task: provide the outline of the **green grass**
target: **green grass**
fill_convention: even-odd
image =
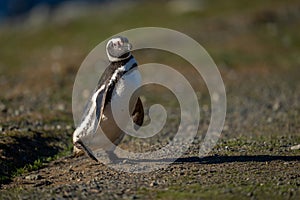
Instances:
[[[267,63],[280,65],[282,63],[289,65],[298,61],[295,51],[299,51],[299,21],[296,16],[292,17],[287,22],[283,21],[289,14],[281,14],[278,21],[273,24],[278,32],[273,36],[268,23],[259,26],[248,24],[247,20],[252,21],[257,15],[257,13],[274,9],[297,6],[297,1],[285,1],[230,1],[230,3],[221,1],[206,1],[203,9],[188,15],[175,13],[170,10],[167,4],[163,4],[156,2],[151,2],[140,4],[127,8],[119,12],[111,12],[110,10],[100,9],[97,12],[93,11],[89,14],[85,16],[63,24],[49,23],[47,25],[37,29],[8,29],[0,30],[0,44],[1,48],[0,55],[1,64],[5,73],[14,72],[18,69],[44,63],[43,59],[50,60],[51,49],[56,46],[62,46],[69,55],[65,55],[66,64],[70,63],[75,58],[71,54],[79,55],[81,59],[77,59],[77,67],[87,53],[100,42],[113,34],[132,28],[148,26],[160,26],[170,28],[181,31],[196,38],[211,53],[213,58],[219,63],[225,62],[229,67],[246,65],[248,66],[257,63]],[[229,40],[225,38],[220,42],[221,35],[218,36],[217,33],[232,29],[232,35],[229,34]],[[246,27],[235,27],[230,25],[237,20],[244,20],[245,17],[246,23]],[[253,44],[264,50],[263,54],[255,49],[251,50],[248,44]],[[210,29],[207,28],[206,22],[208,20],[212,21]],[[286,47],[283,40],[289,40],[290,46]],[[164,16],[157,20],[156,16],[160,16],[162,12]],[[246,35],[251,35],[251,38],[242,39]],[[224,23],[224,27],[219,26]]]
[[[48,131],[39,132],[31,131],[26,132],[16,131],[6,131],[5,136],[1,136],[1,148],[4,152],[5,159],[0,161],[1,166],[0,183],[9,182],[13,177],[21,175],[29,172],[34,171],[46,166],[50,162],[64,156],[71,155],[73,146],[70,137],[63,129],[59,131],[55,131],[55,133]]]
[[[22,174],[37,170],[43,167],[44,165],[45,167],[45,161],[44,163],[43,159],[39,159],[35,160],[33,164],[28,164],[21,168],[19,168],[13,173],[13,177],[16,176],[22,175]]]
[[[67,149],[64,150],[53,156],[46,157],[40,158],[36,160],[31,164],[26,164],[24,167],[18,168],[12,173],[12,177],[20,176],[21,175],[30,172],[38,170],[47,166],[47,164],[62,157],[68,156],[72,155],[73,146],[70,144]],[[6,177],[4,178],[8,178],[10,177]]]

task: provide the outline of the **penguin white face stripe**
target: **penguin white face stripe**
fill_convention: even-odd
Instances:
[[[128,63],[125,64],[127,65],[123,65],[115,71],[110,80],[108,86],[110,86],[113,82],[117,80],[118,76],[118,74],[129,71],[129,70],[135,66],[137,66],[137,63],[135,59],[133,58],[129,60]]]
[[[107,87],[107,92],[105,100],[105,106],[111,100],[113,91],[114,91],[115,86],[118,81],[124,74],[132,69],[137,66],[137,64],[136,60],[132,57],[126,64],[121,66],[115,70],[115,71],[108,82]]]
[[[109,82],[108,86],[110,86],[113,82],[117,80],[117,76],[121,73],[125,71],[125,66],[122,66],[116,70],[112,76]]]

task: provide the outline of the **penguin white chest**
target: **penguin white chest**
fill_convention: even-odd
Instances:
[[[113,92],[111,101],[112,105],[117,112],[118,112],[121,118],[124,114],[124,118],[126,113],[128,117],[128,106],[129,106],[129,109],[130,113],[131,113],[136,102],[138,97],[138,94],[134,94],[132,97],[133,92],[141,85],[141,75],[138,69],[134,69],[130,71],[123,75],[117,83]],[[131,99],[130,104],[128,105],[128,100]]]
[[[113,98],[116,98],[129,95],[128,92],[131,92],[138,88],[141,84],[141,75],[138,69],[132,69],[134,70],[128,72],[122,76],[116,85],[115,89],[113,93]]]
[[[117,145],[124,135],[123,131],[119,128],[121,127],[125,128],[130,119],[129,117],[133,111],[135,105],[137,101],[138,93],[131,96],[132,92],[136,90],[141,84],[141,75],[137,68],[124,74],[118,81],[114,89],[112,94],[111,101],[107,107],[104,111],[102,120],[101,124],[101,128],[104,132],[109,140],[116,145]],[[97,149],[100,147],[106,150],[110,150],[114,148],[110,142],[107,142],[107,138],[104,138],[102,134],[98,134],[95,136],[91,139],[95,145],[90,145],[90,149]],[[115,124],[116,118],[119,123]],[[129,105],[128,104],[129,98],[130,100]],[[128,111],[128,106],[130,107]]]

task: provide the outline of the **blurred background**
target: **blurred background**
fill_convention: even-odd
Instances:
[[[108,1],[100,0],[31,0],[27,1],[15,0],[2,0],[0,4],[0,15],[1,41],[0,64],[1,68],[13,68],[35,64],[39,65],[41,60],[47,60],[48,64],[62,55],[64,61],[63,65],[76,63],[99,42],[111,35],[127,29],[146,26],[160,26],[184,32],[195,39],[205,47],[219,65],[234,68],[251,66],[252,68],[266,66],[274,68],[287,69],[299,64],[299,27],[299,2],[291,0],[285,1],[254,1],[250,3],[246,1],[234,1],[226,2],[218,1],[194,0],[182,1],[178,0],[160,1],[149,1],[119,0]],[[78,59],[74,62],[70,60]]]
[[[299,133],[300,97],[299,93],[300,43],[300,2],[296,0],[255,0],[251,1],[241,0],[224,1],[220,0],[168,0],[164,1],[104,0],[0,0],[0,136],[1,176],[3,180],[10,175],[12,170],[41,158],[51,156],[72,148],[71,136],[74,129],[71,106],[72,89],[77,71],[86,55],[99,43],[116,33],[138,27],[152,26],[170,28],[184,33],[195,39],[207,50],[221,71],[227,89],[228,105],[227,118],[222,137],[233,137],[237,135],[252,135],[292,134]],[[173,56],[165,56],[159,52],[136,52],[137,60],[141,63],[157,61],[176,66],[184,71],[184,66]],[[204,102],[202,109],[209,114],[209,97],[204,83],[200,101]],[[206,129],[209,123],[209,117],[202,122],[202,128]],[[193,81],[192,75],[189,80]]]

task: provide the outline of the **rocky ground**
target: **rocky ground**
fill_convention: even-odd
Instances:
[[[0,199],[120,199],[260,199],[297,199],[300,195],[300,150],[297,146],[300,142],[300,106],[299,29],[299,3],[292,1],[288,5],[276,2],[270,6],[255,4],[244,12],[232,11],[230,7],[225,13],[217,14],[218,4],[212,9],[216,13],[206,12],[184,15],[181,20],[191,22],[170,26],[176,29],[182,29],[204,44],[217,63],[225,83],[227,96],[227,114],[224,129],[218,143],[208,155],[202,158],[198,157],[200,141],[208,126],[210,114],[210,101],[205,85],[200,87],[200,103],[202,114],[198,134],[186,153],[173,163],[162,168],[148,173],[129,173],[116,170],[113,167],[124,166],[135,168],[144,165],[160,164],[166,162],[155,158],[141,161],[133,160],[126,160],[120,163],[106,165],[93,161],[85,155],[76,158],[72,154],[71,136],[74,129],[71,106],[72,87],[78,67],[87,53],[95,44],[84,46],[87,40],[77,36],[81,34],[87,35],[97,44],[99,35],[102,30],[94,29],[100,21],[88,21],[84,17],[72,22],[51,27],[36,29],[19,34],[19,29],[1,30],[0,45],[6,49],[0,52],[0,85],[1,89],[0,102],[0,172],[1,188]],[[161,99],[165,101],[169,119],[160,135],[145,140],[126,137],[119,147],[130,151],[143,152],[159,148],[171,141],[177,129],[178,121],[178,111],[171,96],[156,98],[158,91],[143,96],[147,107]],[[137,52],[135,57],[142,62],[152,61],[153,57]],[[175,64],[164,58],[154,56],[157,61],[161,59],[169,64]],[[165,17],[171,19],[178,19],[168,12]],[[202,25],[199,29],[195,29],[194,23]],[[151,5],[157,13],[157,5]],[[53,33],[60,33],[55,38]],[[166,25],[162,19],[161,26]]]
[[[38,168],[28,173],[23,173],[6,182],[2,187],[1,198],[5,199],[16,198],[26,199],[73,198],[99,198],[106,199],[127,198],[131,199],[158,198],[164,199],[183,198],[213,198],[218,197],[251,199],[272,197],[276,199],[296,199],[299,195],[300,178],[299,174],[300,160],[299,150],[290,148],[300,143],[299,126],[299,95],[298,84],[289,87],[287,82],[273,81],[272,75],[267,75],[264,80],[260,79],[253,82],[245,78],[239,81],[245,83],[239,88],[228,87],[228,111],[224,132],[216,147],[208,156],[200,159],[198,155],[200,138],[196,139],[185,155],[178,159],[172,164],[161,169],[147,173],[132,173],[120,172],[110,167],[114,165],[128,165],[132,167],[161,161],[154,160],[140,162],[136,161],[128,161],[123,163],[105,165],[94,161],[86,156],[76,157],[69,155],[54,160],[44,161]],[[35,131],[35,126],[29,126],[33,135],[30,139],[20,139],[18,147],[14,146],[17,150],[32,152],[25,148],[32,149],[31,145],[49,152],[49,157],[56,152],[51,152],[61,141],[43,138],[44,131]],[[153,140],[148,144],[140,140],[133,140],[126,138],[120,147],[133,151],[144,151],[154,149],[153,145],[167,142],[170,136],[165,135],[157,139]],[[274,91],[270,88],[282,88],[277,90],[277,99],[273,100]],[[20,153],[21,157],[15,157],[17,164],[25,155]],[[50,127],[49,134],[59,127]],[[205,121],[200,131],[205,130]],[[23,128],[21,124],[17,131],[22,131]],[[52,142],[56,143],[51,146],[46,145]],[[268,90],[263,83],[268,83]],[[242,95],[248,89],[247,95]],[[36,132],[42,132],[41,136]],[[290,79],[294,76],[290,74]],[[66,135],[70,135],[71,131]],[[12,148],[11,152],[15,152]]]

